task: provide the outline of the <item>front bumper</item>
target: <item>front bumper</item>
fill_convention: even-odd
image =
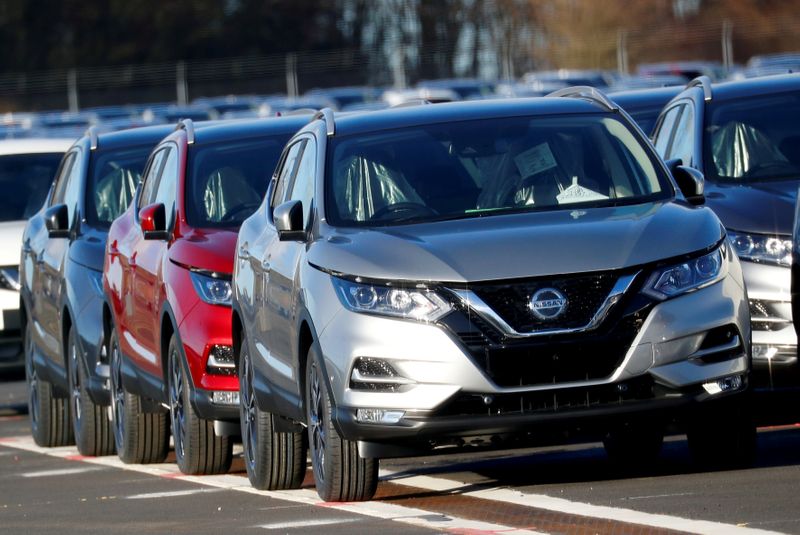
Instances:
[[[206,420],[237,420],[239,416],[238,403],[228,402],[222,403],[214,401],[214,392],[235,393],[238,400],[239,382],[235,368],[221,373],[221,370],[211,371],[208,366],[209,354],[214,346],[232,346],[231,326],[232,322],[232,310],[228,307],[208,304],[199,300],[178,327],[183,349],[191,376],[193,405],[198,415]]]
[[[611,372],[603,376],[565,382],[499,386],[488,367],[476,357],[477,352],[446,327],[384,318],[340,310],[324,328],[319,338],[335,407],[335,424],[345,438],[362,441],[378,443],[400,445],[410,441],[431,446],[440,442],[527,431],[540,425],[567,424],[602,416],[606,419],[653,412],[678,413],[681,408],[745,391],[749,366],[750,329],[748,308],[740,280],[731,274],[718,283],[698,291],[660,303],[643,304],[638,295],[631,296],[627,305],[620,303],[636,322],[636,330]],[[392,391],[363,389],[351,382],[352,367],[357,358],[378,358],[390,364],[404,382]],[[403,416],[393,425],[357,422],[357,410],[374,408],[403,411]],[[739,341],[736,348],[707,352],[706,335],[721,329],[736,333]],[[702,385],[735,376],[742,382],[735,391],[713,394]],[[499,343],[501,351],[515,346],[506,340]],[[514,358],[529,356],[524,345]],[[552,344],[564,343],[564,339],[553,339]],[[628,315],[615,319],[621,325]],[[594,338],[585,347],[591,351]],[[381,455],[392,452],[383,447]]]
[[[24,357],[22,345],[20,315],[20,292],[0,288],[0,369],[21,369],[24,365]]]
[[[790,287],[791,283],[791,269],[785,267],[742,261],[743,274],[747,287],[751,313],[753,352],[753,369],[751,380],[754,389],[758,392],[797,390],[800,394],[800,364],[797,357],[797,335],[793,325]]]

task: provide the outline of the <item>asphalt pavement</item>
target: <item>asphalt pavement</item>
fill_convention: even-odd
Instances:
[[[241,532],[306,533],[504,533],[754,533],[763,532],[800,533],[800,426],[760,429],[758,459],[754,469],[704,472],[692,465],[684,437],[669,437],[657,466],[634,475],[623,475],[607,460],[600,444],[578,444],[512,451],[382,461],[378,495],[370,503],[326,504],[317,497],[309,470],[302,490],[277,492],[257,491],[249,486],[239,454],[229,474],[220,476],[184,476],[172,462],[155,465],[124,465],[117,457],[83,458],[74,447],[46,449],[37,447],[30,437],[25,404],[26,390],[21,375],[0,377],[0,533],[237,533]]]

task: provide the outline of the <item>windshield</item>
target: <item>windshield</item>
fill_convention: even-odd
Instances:
[[[142,174],[145,163],[153,145],[149,144],[140,146],[106,150],[102,150],[94,155],[90,175],[91,179],[87,189],[87,220],[90,225],[103,227],[107,227],[126,210],[133,196]]]
[[[779,179],[798,178],[800,172],[800,93],[786,93],[743,98],[728,101],[712,102],[705,130],[705,173],[708,179],[724,182],[748,183]]]
[[[64,153],[39,153],[35,154],[17,154],[0,156],[0,189],[3,193],[0,203],[0,221],[8,221],[25,220],[29,218],[41,208],[44,203],[62,157]]]
[[[609,115],[583,115],[522,117],[455,122],[397,129],[373,134],[334,137],[326,184],[327,216],[331,224],[341,226],[376,226],[471,217],[508,211],[553,210],[569,208],[577,205],[600,206],[642,202],[672,195],[672,189],[656,167],[654,158],[626,125]]]
[[[269,180],[276,166],[282,148],[289,138],[289,133],[264,138],[214,144],[200,146],[190,151],[190,173],[186,186],[186,220],[194,228],[237,227],[258,208],[266,192]]]

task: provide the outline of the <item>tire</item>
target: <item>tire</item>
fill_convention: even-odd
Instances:
[[[53,386],[51,383],[39,377],[33,361],[34,353],[34,344],[31,331],[32,327],[30,321],[26,323],[24,335],[25,373],[28,390],[28,409],[32,435],[36,444],[42,447],[56,447],[70,445],[74,443],[69,411],[68,399],[56,397]]]
[[[377,490],[379,460],[375,459],[364,459],[359,456],[356,442],[341,438],[332,421],[332,403],[326,384],[319,350],[314,343],[307,356],[305,395],[310,450],[314,477],[318,494],[323,500],[331,502],[370,500]]]
[[[228,471],[232,461],[232,440],[227,436],[217,436],[214,431],[213,421],[199,418],[191,402],[191,381],[179,347],[177,338],[174,334],[170,341],[168,351],[168,382],[170,415],[176,460],[179,468],[184,474],[220,474]]]
[[[142,410],[142,402],[139,396],[126,391],[122,382],[122,355],[120,350],[117,332],[114,327],[108,341],[108,353],[110,361],[111,387],[111,418],[117,452],[121,460],[128,464],[145,464],[162,462],[166,459],[169,443],[167,412],[147,413]]]
[[[249,481],[253,487],[262,490],[296,489],[301,487],[306,471],[306,459],[307,455],[306,436],[304,431],[294,433],[275,431],[275,415],[261,410],[256,405],[252,361],[248,352],[246,339],[243,332],[239,360],[240,402],[240,419],[244,461]]]
[[[619,468],[631,470],[644,470],[652,468],[658,460],[659,455],[662,448],[664,436],[664,426],[659,422],[626,422],[613,426],[604,437],[603,442],[607,456],[612,463]]]
[[[742,468],[752,466],[756,460],[757,444],[757,435],[756,426],[747,402],[739,402],[710,410],[701,411],[699,415],[689,421],[687,428],[688,445],[694,462],[703,469],[719,469]]]
[[[78,351],[75,327],[73,326],[69,331],[66,349],[67,355],[71,418],[76,445],[80,454],[86,456],[104,456],[114,453],[114,440],[111,424],[106,407],[94,403],[87,390],[88,378],[80,359]]]

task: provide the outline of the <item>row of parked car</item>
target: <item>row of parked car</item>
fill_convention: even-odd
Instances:
[[[241,437],[249,481],[259,489],[283,489],[301,486],[309,456],[318,492],[324,500],[369,500],[376,490],[379,459],[464,448],[519,447],[558,431],[601,437],[611,459],[624,464],[653,462],[668,431],[686,431],[693,455],[704,464],[740,464],[754,459],[756,422],[796,417],[758,408],[756,394],[797,391],[797,359],[789,296],[792,216],[800,167],[797,148],[800,74],[714,85],[699,77],[676,95],[662,97],[651,141],[622,105],[592,87],[563,88],[548,97],[409,106],[359,113],[320,112],[253,121],[191,122],[99,134],[92,129],[65,151],[51,188],[24,228],[19,273],[2,267],[5,284],[18,289],[32,434],[42,447],[76,443],[82,455],[118,454],[126,463],[163,462],[171,435],[180,471],[193,474],[225,473],[231,465],[233,442]]]

